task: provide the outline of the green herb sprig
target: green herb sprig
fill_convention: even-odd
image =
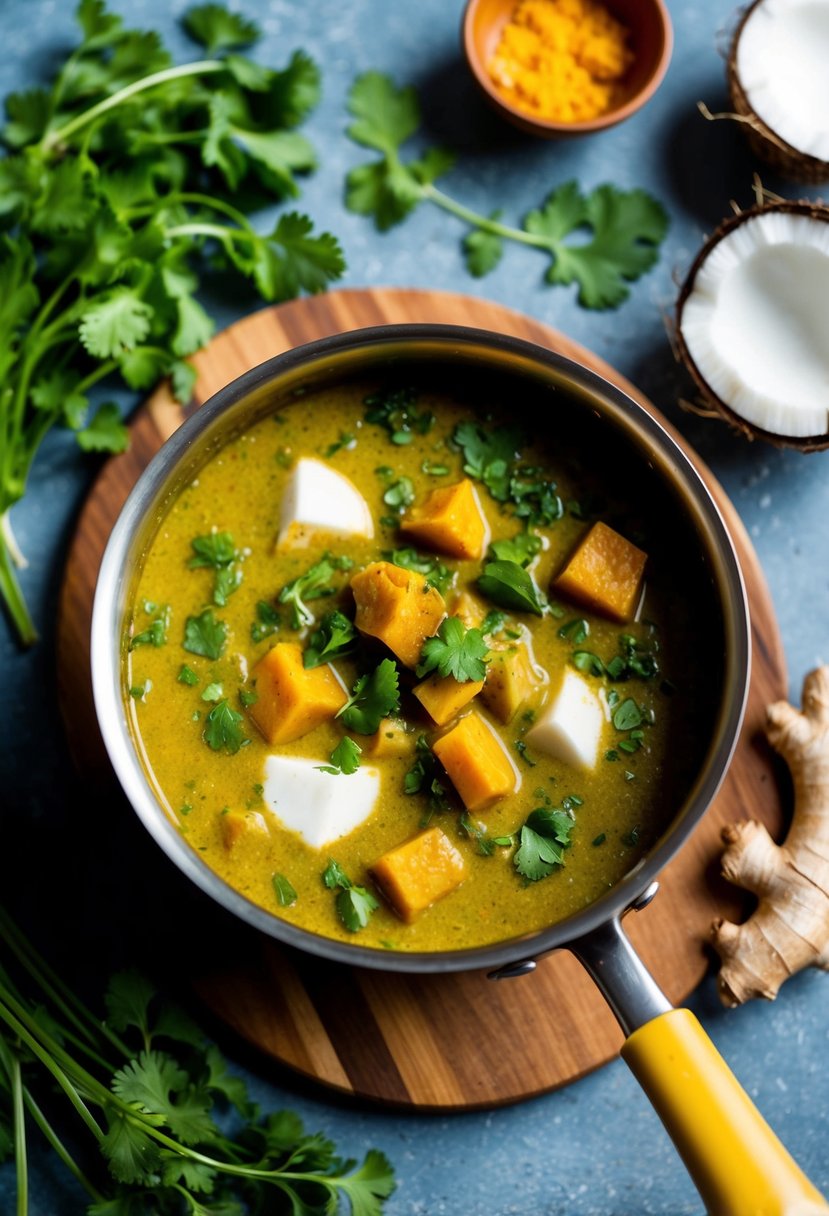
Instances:
[[[500,262],[506,241],[538,249],[551,260],[544,280],[549,284],[578,284],[578,302],[585,307],[595,309],[615,308],[627,298],[630,284],[654,265],[669,222],[663,205],[641,189],[622,191],[607,183],[584,195],[575,181],[566,182],[549,194],[540,208],[527,212],[520,228],[502,223],[499,210],[485,217],[462,204],[434,185],[455,164],[453,154],[439,147],[431,147],[420,157],[403,161],[400,148],[419,131],[421,116],[416,91],[410,87],[398,88],[389,76],[373,71],[357,77],[348,96],[348,109],[354,120],[347,132],[353,141],[380,153],[380,158],[350,170],[346,183],[346,204],[353,212],[371,217],[381,232],[403,221],[421,203],[428,202],[455,216],[469,228],[462,246],[468,271],[477,278],[488,273]],[[574,233],[589,239],[568,240]]]
[[[206,1040],[199,1028],[168,1000],[161,1000],[147,980],[133,971],[113,976],[106,996],[107,1018],[96,1017],[36,952],[11,918],[0,908],[0,1145],[15,1156],[19,1215],[27,1213],[27,1147],[35,1131],[89,1197],[89,1213],[118,1216],[152,1211],[157,1216],[239,1215],[244,1211],[288,1210],[295,1216],[317,1216],[321,1211],[334,1212],[343,1199],[354,1216],[379,1216],[395,1185],[392,1168],[383,1154],[371,1149],[360,1166],[338,1156],[334,1145],[319,1134],[309,1134],[290,1110],[263,1114],[250,1098],[244,1080],[230,1073],[221,1052]],[[285,879],[283,907],[295,895]]]
[[[331,233],[316,233],[309,217],[295,211],[281,214],[270,232],[259,234],[247,216],[251,209],[299,194],[298,176],[315,168],[315,153],[296,128],[319,101],[319,70],[301,50],[280,70],[269,69],[238,53],[259,37],[255,24],[212,3],[185,13],[184,26],[206,57],[177,66],[155,32],[131,30],[99,0],[82,0],[76,11],[82,39],[47,86],[7,96],[0,178],[0,593],[21,642],[32,643],[37,635],[13,568],[23,563],[11,529],[9,511],[24,495],[33,461],[44,437],[55,424],[71,429],[84,451],[120,452],[129,440],[115,403],[90,407],[97,386],[120,379],[132,390],[145,390],[167,375],[179,400],[189,401],[196,373],[184,360],[211,338],[213,322],[196,296],[203,267],[246,277],[265,300],[280,300],[323,289],[344,272],[343,253]]]

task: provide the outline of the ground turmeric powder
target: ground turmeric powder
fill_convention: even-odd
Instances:
[[[623,79],[634,58],[627,44],[628,30],[597,0],[520,0],[502,34],[498,47],[488,65],[488,71],[499,93],[514,106],[538,118],[564,123],[589,121],[617,107],[624,98]]]

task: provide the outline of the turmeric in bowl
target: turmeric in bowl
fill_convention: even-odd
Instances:
[[[501,95],[512,105],[542,120],[578,123],[592,120],[617,107],[623,99],[623,79],[635,58],[628,46],[628,30],[597,0],[520,0],[503,31],[497,48],[488,65],[490,77]]]

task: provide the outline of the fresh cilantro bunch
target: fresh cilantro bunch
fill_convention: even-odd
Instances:
[[[478,214],[438,189],[434,183],[454,165],[454,155],[442,148],[431,148],[419,158],[403,161],[400,148],[419,130],[421,119],[417,95],[413,87],[398,88],[387,75],[369,71],[356,79],[348,97],[348,109],[355,119],[347,132],[355,142],[380,152],[380,159],[358,166],[347,175],[345,204],[356,213],[371,216],[381,232],[401,222],[422,202],[431,202],[464,222],[470,229],[462,243],[467,268],[476,278],[489,273],[501,260],[505,240],[540,249],[551,259],[545,278],[549,284],[578,284],[578,303],[593,309],[616,308],[629,294],[627,283],[636,280],[656,263],[659,246],[667,232],[668,218],[663,206],[643,190],[622,191],[607,183],[584,195],[575,181],[567,182],[551,192],[540,208],[528,212],[519,229],[502,223],[497,210],[488,216]],[[567,239],[579,233],[576,242]]]
[[[242,275],[269,301],[322,290],[345,269],[340,247],[331,233],[315,233],[310,218],[296,211],[283,212],[269,232],[260,234],[247,218],[252,209],[299,194],[297,175],[315,168],[314,149],[296,129],[319,99],[319,70],[303,51],[296,51],[283,69],[272,70],[238,53],[258,37],[256,25],[214,3],[186,12],[183,24],[206,57],[176,66],[155,31],[130,30],[98,0],[81,0],[77,10],[82,40],[47,86],[7,97],[0,181],[0,594],[23,643],[37,637],[13,569],[22,562],[10,528],[9,509],[24,495],[31,466],[42,439],[54,424],[71,428],[83,450],[118,452],[128,439],[116,405],[106,402],[90,414],[90,394],[100,382],[118,378],[134,390],[145,390],[169,374],[177,398],[189,400],[195,372],[185,360],[210,338],[214,324],[196,296],[203,268]],[[231,592],[238,566],[217,567],[217,604]]]
[[[371,1149],[360,1167],[338,1156],[334,1145],[318,1133],[306,1133],[299,1118],[290,1111],[263,1114],[250,1099],[244,1081],[230,1073],[220,1052],[182,1012],[157,997],[147,980],[134,973],[117,974],[109,985],[106,1020],[97,1019],[38,955],[6,913],[0,909],[0,1156],[15,1157],[19,1215],[27,1212],[27,1138],[35,1128],[89,1196],[88,1216],[127,1216],[151,1212],[156,1216],[237,1216],[266,1211],[277,1216],[333,1216],[345,1199],[352,1216],[379,1216],[395,1185],[391,1166],[382,1153]],[[370,914],[371,896],[364,907],[355,887],[354,916]],[[285,904],[296,898],[289,882],[280,876]]]

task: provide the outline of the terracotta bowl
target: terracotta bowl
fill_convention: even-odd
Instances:
[[[666,72],[673,48],[673,34],[671,20],[663,0],[605,0],[606,8],[630,30],[630,46],[635,58],[624,80],[623,99],[617,107],[590,121],[566,123],[540,119],[510,103],[497,90],[487,71],[487,65],[499,42],[502,31],[516,8],[517,0],[468,0],[462,24],[462,37],[465,56],[474,77],[490,104],[514,125],[534,135],[549,139],[567,138],[606,129],[628,118],[644,106],[656,91]]]

